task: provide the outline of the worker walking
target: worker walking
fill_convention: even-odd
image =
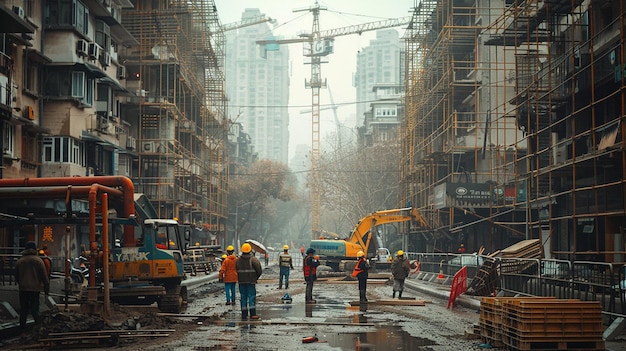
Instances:
[[[357,253],[358,260],[356,265],[352,273],[352,277],[356,277],[358,280],[359,297],[360,302],[367,302],[366,293],[368,273],[370,266],[366,259],[365,254],[362,250]]]
[[[405,257],[403,250],[397,250],[397,256],[393,260],[391,264],[391,270],[394,280],[393,289],[393,293],[392,298],[395,298],[396,292],[398,292],[398,298],[401,299],[405,281],[408,276],[410,271],[409,261]]]
[[[244,243],[241,247],[242,254],[236,261],[236,270],[238,275],[242,320],[247,319],[249,314],[250,318],[254,320],[259,319],[259,318],[256,312],[256,284],[258,279],[262,273],[262,268],[260,262],[252,253],[252,246],[248,243]]]
[[[290,269],[294,269],[291,255],[288,253],[289,247],[288,245],[284,245],[283,248],[284,252],[279,256],[279,285],[278,289],[282,289],[283,283],[283,277],[285,281],[285,289],[289,289],[289,279]]]
[[[42,286],[47,299],[49,292],[49,281],[47,272],[43,261],[38,255],[36,243],[29,241],[26,245],[21,258],[15,263],[15,275],[19,288],[20,312],[20,326],[23,330],[26,326],[27,317],[30,312],[35,322],[39,323],[41,319],[39,307],[39,296]]]
[[[318,259],[312,255],[316,252],[313,248],[309,248],[306,252],[306,256],[303,261],[303,265],[304,277],[306,284],[306,289],[305,300],[307,304],[311,304],[317,302],[313,298],[313,286],[316,279],[316,270],[320,263]]]
[[[235,305],[236,299],[236,294],[235,290],[236,284],[238,280],[238,275],[236,265],[237,258],[234,254],[234,248],[231,244],[227,248],[227,253],[223,259],[222,264],[218,276],[219,280],[225,283],[226,305]]]

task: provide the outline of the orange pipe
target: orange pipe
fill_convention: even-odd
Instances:
[[[96,184],[117,188],[121,188],[123,195],[122,207],[120,217],[127,218],[135,214],[134,201],[134,185],[130,178],[122,176],[94,176],[92,177],[62,177],[10,179],[0,179],[0,188],[5,187],[35,187],[74,186],[90,186]],[[123,242],[125,246],[135,246],[134,233],[134,227],[125,224],[124,229]]]

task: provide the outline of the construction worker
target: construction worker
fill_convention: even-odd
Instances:
[[[357,256],[358,261],[352,273],[352,278],[356,277],[358,279],[359,297],[359,302],[367,302],[366,293],[367,282],[368,276],[368,272],[370,268],[369,264],[366,259],[365,253],[362,251],[358,251]]]
[[[234,248],[231,244],[227,248],[227,254],[223,255],[223,259],[221,267],[218,275],[219,281],[223,281],[225,285],[226,305],[235,305],[236,297],[235,287],[238,280],[238,275],[236,265],[237,258],[234,254]]]
[[[19,287],[20,312],[19,314],[20,328],[24,329],[26,326],[27,317],[29,313],[33,316],[35,322],[39,323],[41,319],[39,307],[39,296],[42,285],[47,299],[50,286],[45,266],[42,260],[38,255],[36,243],[31,241],[27,243],[21,257],[15,264],[14,270],[17,283]]]
[[[49,257],[48,257],[43,249],[40,249],[38,252],[39,257],[41,258],[44,264],[47,274],[49,280],[51,276],[51,261]]]
[[[289,274],[291,269],[294,269],[291,255],[288,253],[289,247],[288,245],[283,245],[283,253],[279,257],[279,285],[278,289],[282,289],[283,281],[283,277],[285,280],[285,289],[289,289]]]
[[[241,247],[242,254],[236,261],[236,268],[238,276],[240,297],[240,301],[242,320],[246,320],[250,315],[250,319],[257,320],[259,318],[256,312],[256,284],[258,279],[262,273],[262,268],[259,260],[253,255],[251,245],[248,243],[244,243]]]
[[[391,264],[391,271],[394,279],[393,290],[392,298],[395,298],[396,292],[398,292],[398,298],[401,299],[405,281],[408,276],[410,271],[409,261],[405,257],[403,250],[398,250],[396,256],[393,260]]]
[[[307,304],[317,303],[312,297],[313,287],[316,277],[316,269],[320,264],[319,260],[314,257],[315,249],[309,248],[306,252],[306,256],[303,261],[303,267],[304,277],[306,284],[306,289],[305,300]]]
[[[459,254],[464,254],[466,251],[466,247],[465,249],[464,244],[460,244],[460,245],[457,251],[458,251]]]

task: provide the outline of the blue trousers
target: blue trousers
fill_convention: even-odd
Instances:
[[[282,267],[281,265],[279,275],[279,288],[282,288],[283,284],[283,277],[285,280],[285,288],[287,289],[289,286],[289,281],[290,267]]]
[[[243,318],[247,318],[249,313],[251,317],[256,315],[256,284],[245,284],[239,283],[240,301],[241,310]]]
[[[226,283],[225,284],[225,289],[226,301],[234,303],[236,300],[236,282],[228,282]]]

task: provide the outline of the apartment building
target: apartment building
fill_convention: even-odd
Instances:
[[[3,164],[1,178],[62,177],[103,175],[121,175],[133,178],[136,191],[148,195],[161,218],[177,218],[182,222],[193,224],[214,241],[225,233],[223,220],[227,215],[228,150],[223,71],[223,38],[214,3],[210,0],[184,1],[131,2],[127,0],[77,1],[52,0],[48,1],[14,0],[0,2],[2,41],[0,45],[0,109],[3,113],[2,132]]]

